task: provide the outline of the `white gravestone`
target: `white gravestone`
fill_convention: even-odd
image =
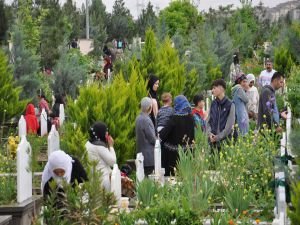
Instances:
[[[56,129],[55,125],[54,126],[53,124],[50,132],[48,136],[48,155],[49,157],[51,153],[60,149],[60,143],[59,134],[57,130]]]
[[[59,122],[60,126],[62,126],[65,120],[65,116],[64,105],[62,104],[60,104],[59,118]]]
[[[31,147],[25,136],[22,136],[21,141],[18,146],[17,151],[17,202],[20,203],[32,197],[32,173],[30,170],[31,151]]]
[[[111,192],[113,192],[116,198],[118,207],[120,206],[121,196],[121,173],[119,169],[117,164],[114,164],[112,173],[111,178]]]
[[[18,123],[18,130],[19,128],[18,133],[19,137],[26,136],[27,132],[26,125],[26,120],[25,120],[23,115],[22,115]]]
[[[46,135],[48,130],[47,127],[47,114],[45,110],[46,109],[42,109],[41,116],[40,114],[41,128],[41,136],[42,136]]]
[[[137,157],[135,161],[136,167],[136,173],[137,181],[140,182],[144,179],[145,176],[144,171],[144,167],[143,160],[144,162],[144,157],[142,153],[137,153]]]
[[[155,145],[154,152],[155,169],[155,175],[156,175],[160,176],[161,172],[161,147],[160,142],[157,138]]]

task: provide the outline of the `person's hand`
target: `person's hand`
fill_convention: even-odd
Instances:
[[[113,138],[109,135],[107,139],[108,145],[109,147],[113,147],[114,143],[114,142]]]
[[[280,112],[282,113],[280,114],[282,118],[286,120],[287,118],[287,116],[288,112],[286,111],[282,111],[284,112]]]
[[[283,131],[282,127],[278,126],[280,127],[277,127],[275,131],[278,133],[282,133]]]
[[[210,142],[213,143],[217,142],[216,141],[216,135],[212,134],[210,134],[209,139],[210,137]]]

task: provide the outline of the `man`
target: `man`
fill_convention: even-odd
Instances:
[[[212,147],[217,147],[220,152],[221,143],[224,141],[231,138],[233,133],[235,121],[235,106],[232,101],[225,96],[226,82],[222,79],[218,79],[213,82],[212,87],[212,92],[216,100],[213,100],[207,121],[207,133],[209,137],[209,142]]]
[[[279,72],[275,72],[271,79],[271,84],[263,87],[261,94],[259,98],[258,120],[258,128],[263,128],[263,125],[266,124],[267,128],[270,129],[274,126],[276,127],[276,132],[282,132],[282,129],[279,124],[280,115],[279,111],[277,106],[276,99],[275,91],[283,87],[284,83],[284,76],[283,74]],[[281,115],[284,118],[286,118],[286,112],[282,112]]]
[[[144,97],[141,102],[141,112],[139,116],[137,117],[136,122],[136,126],[135,128],[136,134],[137,152],[140,153],[141,151],[144,157],[144,171],[146,176],[150,175],[154,169],[154,148],[156,140],[155,129],[153,124],[149,116],[152,110],[152,100],[148,97]]]
[[[266,70],[263,70],[260,75],[259,78],[258,82],[261,87],[264,87],[266,85],[270,85],[271,81],[271,79],[273,75],[273,74],[277,71],[273,69],[273,65],[271,61],[271,60],[268,59],[266,62],[265,67],[266,65]]]

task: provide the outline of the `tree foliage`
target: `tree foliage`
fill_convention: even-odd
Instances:
[[[76,102],[69,101],[68,110],[69,119],[70,123],[76,123],[76,127],[75,131],[72,125],[66,132],[66,136],[69,136],[65,140],[66,146],[68,146],[67,151],[73,152],[79,157],[83,157],[84,152],[82,148],[78,149],[78,145],[83,147],[88,138],[88,131],[91,125],[96,121],[104,121],[108,126],[109,131],[115,140],[115,149],[118,159],[119,164],[130,158],[135,157],[135,125],[134,121],[140,110],[139,107],[140,100],[147,95],[146,88],[146,83],[139,72],[138,68],[131,68],[131,74],[127,83],[121,74],[117,74],[111,85],[106,87],[94,85],[80,88],[80,93]],[[78,143],[79,136],[85,143]],[[132,63],[130,63],[132,67],[136,66]],[[78,134],[78,137],[74,136],[74,133]]]
[[[105,6],[102,1],[103,0],[93,0],[89,10],[90,10],[90,28],[91,38],[93,38],[93,48],[94,46],[93,54],[99,57],[100,56],[102,55],[102,50],[105,43],[107,39],[107,29],[106,24],[108,20],[108,16],[105,11]]]
[[[66,18],[68,24],[70,25],[71,29],[69,40],[79,37],[81,32],[80,29],[80,24],[81,20],[80,13],[76,6],[76,2],[75,0],[73,4],[73,0],[67,0],[63,6],[62,9],[63,14]]]
[[[77,50],[72,51],[68,53],[64,50],[61,55],[61,56],[54,69],[54,82],[52,87],[55,93],[69,95],[73,98],[77,97],[78,91],[78,86],[84,84],[85,84],[87,77],[88,65],[80,62],[81,57],[81,53]]]
[[[46,14],[43,18],[41,22],[41,41],[40,39],[41,45],[41,62],[42,66],[53,68],[60,55],[59,52],[59,46],[63,45],[65,40],[67,40],[71,31],[71,27],[68,25],[67,21],[64,16],[58,0],[42,0],[41,5],[42,9],[44,9]]]
[[[31,98],[36,95],[37,91],[40,87],[40,81],[37,76],[40,70],[39,63],[39,57],[34,54],[33,46],[28,46],[28,49],[26,46],[25,36],[23,32],[22,25],[18,26],[20,22],[16,22],[18,23],[13,27],[12,38],[13,46],[11,54],[12,54],[13,72],[14,78],[17,84],[23,87],[23,90],[21,94],[21,98]],[[27,44],[31,42],[29,41]]]
[[[171,1],[171,2],[168,7],[167,6],[164,10],[160,11],[159,20],[159,25],[160,29],[164,29],[165,25],[167,29],[167,33],[171,38],[177,31],[184,35],[187,35],[190,30],[197,27],[198,24],[201,23],[202,19],[201,15],[198,12],[197,8],[191,4],[192,3],[188,0],[174,0],[176,1]]]
[[[4,0],[0,0],[0,13],[1,17],[0,24],[0,42],[5,39],[6,32],[8,28],[8,23],[5,11],[5,7]]]
[[[108,32],[109,38],[111,40],[115,38],[116,39],[126,39],[131,40],[134,34],[134,23],[132,15],[130,13],[129,9],[125,7],[125,3],[124,0],[115,0],[112,13],[110,16],[109,20],[109,24],[107,32]]]
[[[22,113],[25,108],[27,101],[20,101],[19,96],[22,90],[22,88],[20,87],[16,87],[13,78],[12,72],[8,65],[8,61],[6,56],[5,55],[1,49],[0,52],[0,81],[1,85],[0,90],[0,124],[5,121],[17,115]]]
[[[145,34],[148,28],[153,28],[151,29],[155,30],[157,22],[157,16],[156,16],[154,11],[153,6],[149,0],[146,9],[143,9],[136,22],[136,27],[137,31],[136,31],[139,36],[143,38],[145,37]]]

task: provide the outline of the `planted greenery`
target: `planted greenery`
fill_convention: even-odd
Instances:
[[[287,95],[288,101],[290,104],[293,115],[293,116],[297,118],[300,117],[300,97],[299,93],[300,87],[300,67],[298,66],[294,66],[291,71],[291,73],[287,83],[288,91]]]
[[[140,111],[139,103],[142,98],[147,95],[145,82],[139,73],[139,70],[135,70],[135,65],[132,64],[131,75],[128,81],[124,80],[122,74],[117,74],[111,85],[103,86],[92,85],[87,87],[83,87],[80,89],[80,93],[76,102],[69,99],[67,112],[69,122],[66,126],[64,137],[62,139],[63,144],[66,148],[65,150],[80,158],[84,157],[85,151],[84,145],[88,139],[88,130],[95,121],[102,121],[106,123],[110,133],[113,137],[115,141],[115,149],[118,159],[119,164],[128,159],[133,158],[136,152],[135,149],[135,120]]]

